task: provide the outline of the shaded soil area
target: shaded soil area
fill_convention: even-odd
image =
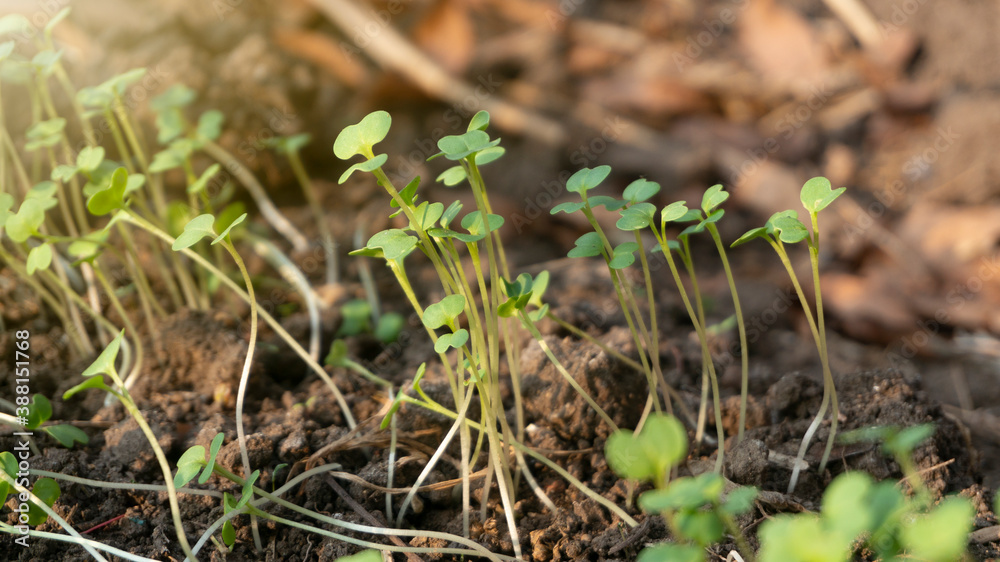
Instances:
[[[251,463],[262,470],[260,485],[268,489],[313,466],[332,461],[357,479],[311,478],[285,495],[295,503],[351,522],[385,525],[385,494],[376,487],[387,485],[388,432],[378,430],[383,400],[375,386],[336,368],[330,371],[361,423],[350,433],[331,394],[314,375],[305,375],[268,334],[264,336],[244,411]],[[751,540],[762,517],[797,509],[818,510],[825,485],[844,470],[865,470],[880,479],[901,477],[900,468],[873,445],[835,447],[827,473],[814,473],[829,428],[824,424],[806,458],[813,469],[805,471],[795,494],[785,496],[793,456],[823,394],[817,364],[790,371],[781,361],[756,352],[751,361],[761,375],[753,380],[747,439],[737,446],[729,439],[725,474],[731,481],[773,491],[743,520]],[[224,314],[185,313],[160,326],[160,338],[149,346],[161,350],[136,394],[143,412],[173,463],[191,445],[207,446],[217,431],[227,434],[218,462],[239,474],[232,395],[219,389],[230,388],[246,350],[235,323]],[[934,494],[960,494],[975,499],[978,528],[997,523],[988,506],[993,491],[983,486],[983,471],[967,427],[952,417],[924,390],[920,378],[889,370],[842,372],[838,378],[843,430],[880,425],[938,424],[933,440],[915,450],[917,464]],[[532,463],[533,476],[560,510],[550,513],[522,480],[516,506],[522,547],[531,560],[633,560],[644,545],[670,537],[661,519],[628,508],[641,525],[634,530],[543,465]],[[602,453],[608,430],[529,339],[520,360],[528,443],[606,498],[625,506],[629,486],[610,471]],[[89,420],[90,445],[67,450],[41,437],[42,454],[32,458],[32,468],[110,482],[159,482],[162,476],[149,446],[133,420],[117,406],[104,407],[97,392],[80,400],[56,401],[55,419]],[[138,554],[165,560],[179,557],[165,494],[138,490],[108,490],[66,482],[55,510],[81,532],[113,520],[87,536]],[[546,341],[577,381],[624,427],[635,427],[646,395],[645,376],[547,320],[542,324]],[[611,284],[596,262],[559,260],[550,264],[553,275],[552,303],[556,314],[573,320],[609,346],[637,359],[629,332],[603,312]],[[248,517],[237,519],[237,546],[229,555],[208,547],[204,560],[333,560],[358,549],[345,543],[262,522],[263,553],[254,552]],[[451,424],[445,417],[405,405],[399,413],[399,448],[393,486],[411,486]],[[697,411],[700,388],[700,350],[680,323],[680,309],[663,306],[662,366],[690,411]],[[459,470],[454,460],[440,463],[424,484],[451,483],[418,495],[402,526],[461,533]],[[494,482],[485,521],[473,514],[473,538],[494,551],[512,554],[512,548]],[[77,547],[40,539],[23,551],[4,535],[3,545],[17,560],[80,560],[85,554]],[[223,511],[219,499],[182,495],[182,514],[189,536],[197,536]],[[79,369],[53,359],[36,366],[37,389],[54,397],[77,382]],[[723,413],[727,434],[734,434],[738,411],[738,381],[725,383]],[[682,474],[711,470],[715,447],[705,443],[680,470]],[[445,407],[453,407],[444,379],[432,369],[422,387]],[[361,336],[349,341],[371,366],[386,349]],[[764,338],[763,348],[797,339],[781,321]],[[434,354],[428,345],[415,344],[407,353],[422,362]],[[239,488],[214,476],[205,487],[237,494]],[[975,546],[977,560],[1000,555],[993,543]],[[398,366],[397,384],[413,376],[417,362]],[[444,541],[413,539],[411,545],[445,547]],[[482,478],[473,479],[473,498],[482,495]],[[720,545],[716,551],[723,559],[732,545]],[[301,517],[284,509],[274,510],[283,517]],[[0,444],[7,450],[15,444],[6,436]],[[397,514],[403,495],[393,496]],[[44,323],[40,317],[20,327]],[[57,530],[51,521],[41,529]],[[508,391],[506,406],[514,413]],[[41,350],[44,338],[33,341]]]

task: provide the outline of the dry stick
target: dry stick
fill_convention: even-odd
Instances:
[[[366,521],[373,526],[382,526],[378,520],[367,510],[355,500],[347,492],[336,480],[336,479],[327,472],[323,479],[338,495],[342,499],[359,515]],[[410,552],[406,553],[407,559],[413,562],[419,562],[423,559]],[[407,546],[398,536],[391,536],[390,540],[398,546]]]
[[[276,319],[264,310],[258,310],[259,316],[264,319],[277,335],[291,347],[324,382],[334,395],[350,428],[353,429],[357,424],[343,395],[323,368],[309,356],[308,352],[286,331]],[[249,304],[251,303],[249,295],[226,275],[203,257],[189,249],[182,249],[182,253],[217,276],[221,282],[231,289],[243,300]],[[143,229],[164,241],[170,246],[176,240],[144,219],[134,214],[124,214],[123,219]]]
[[[823,0],[827,7],[839,17],[866,49],[873,50],[882,44],[882,35],[879,29],[878,23],[868,8],[859,0]]]
[[[478,94],[475,88],[449,74],[437,63],[413,45],[394,29],[375,17],[374,13],[364,10],[351,0],[308,0],[349,36],[357,29],[366,29],[372,26],[379,30],[377,38],[364,47],[366,53],[383,67],[401,74],[428,94],[453,104],[460,104],[469,97],[479,100],[481,108],[490,112],[492,121],[502,128],[512,132],[533,137],[554,146],[565,142],[567,135],[559,123],[533,111],[522,108],[503,100]]]
[[[203,150],[219,162],[242,183],[254,200],[262,216],[270,224],[291,243],[295,252],[304,252],[308,250],[309,245],[307,240],[301,232],[286,218],[279,211],[269,197],[263,187],[256,178],[241,162],[219,145],[209,139],[202,139],[204,143]]]

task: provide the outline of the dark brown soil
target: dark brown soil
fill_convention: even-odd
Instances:
[[[251,463],[262,470],[262,486],[284,483],[290,471],[272,474],[277,464],[288,463],[293,474],[322,461],[340,463],[344,470],[380,487],[386,485],[386,432],[379,432],[375,390],[334,370],[334,378],[349,394],[364,431],[320,459],[310,455],[347,434],[330,392],[313,376],[289,378],[268,351],[262,351],[253,374],[245,412]],[[172,461],[190,446],[207,444],[219,430],[228,436],[218,462],[240,472],[231,397],[217,388],[240,369],[242,348],[233,324],[191,312],[162,325],[159,343],[165,352],[137,395],[143,412]],[[920,381],[892,370],[846,372],[838,378],[843,430],[880,425],[938,424],[934,439],[916,450],[917,463],[934,493],[988,498],[968,429],[950,418],[921,388]],[[550,514],[524,484],[519,492],[518,510],[521,545],[532,560],[632,560],[646,543],[669,536],[658,516],[649,520],[632,506],[629,511],[644,524],[633,530],[537,462],[532,473],[561,510]],[[544,357],[533,342],[522,353],[523,392],[529,445],[544,451],[576,477],[609,499],[624,505],[628,486],[609,471],[602,452],[608,430]],[[822,395],[815,366],[774,379],[753,397],[746,442],[727,451],[726,475],[735,482],[783,493],[791,473],[788,465],[767,457],[777,452],[793,457]],[[108,490],[66,483],[56,510],[81,532],[124,514],[123,518],[90,534],[94,538],[141,555],[162,559],[181,556],[173,535],[165,494]],[[43,455],[32,459],[32,467],[111,482],[158,482],[163,477],[138,426],[117,407],[102,408],[96,393],[85,399],[90,415],[75,409],[76,418],[106,423],[106,429],[90,428],[91,444],[68,451],[42,438]],[[591,344],[563,333],[555,324],[545,323],[546,340],[569,371],[622,427],[634,427],[645,401],[645,378]],[[204,553],[214,560],[330,560],[357,550],[341,542],[263,524],[264,555],[254,552],[247,519],[238,520],[239,537],[235,551],[225,556],[211,548]],[[823,488],[844,470],[866,470],[879,479],[901,477],[899,467],[873,446],[836,447],[827,474],[805,471],[795,494],[787,497],[788,504],[818,509]],[[450,423],[443,417],[405,406],[399,413],[400,453],[394,486],[411,485]],[[339,483],[356,504],[348,504],[330,484],[315,478],[288,494],[297,503],[359,523],[365,515],[384,524],[384,494],[352,482]],[[557,282],[566,274],[581,281],[573,291],[597,290],[589,294],[553,295],[554,310],[570,318],[587,317],[608,295],[603,274],[596,263],[578,262],[554,267]],[[663,366],[691,409],[696,410],[700,383],[697,348],[677,337],[681,332],[664,332]],[[421,512],[406,515],[406,525],[460,533],[462,529],[455,489],[419,495]],[[498,552],[512,551],[494,487],[489,518],[475,524],[477,541]],[[35,541],[29,550],[15,549],[7,535],[3,545],[20,560],[80,560],[84,552],[52,541]],[[181,505],[188,534],[196,534],[222,512],[217,499],[184,496]],[[41,388],[65,388],[76,379],[72,372],[51,367],[55,362],[38,367],[35,379]],[[628,355],[636,353],[628,331],[603,318],[601,340]],[[423,388],[448,407],[451,396],[431,372]],[[442,462],[426,484],[460,477],[454,465]],[[821,427],[806,460],[816,466],[829,427]],[[735,421],[738,402],[731,389],[723,410],[727,425]],[[784,508],[761,502],[748,524]],[[703,471],[715,449],[704,445],[705,461],[693,459],[688,470]],[[993,524],[995,517],[981,500],[978,526]],[[234,485],[213,478],[208,485],[222,491],[239,492]],[[976,546],[979,560],[999,554],[991,545]],[[678,356],[668,349],[675,340],[685,350]],[[58,400],[56,417],[66,414]],[[65,408],[79,408],[74,399]],[[434,544],[416,539],[409,544]],[[725,557],[726,544],[716,552]]]

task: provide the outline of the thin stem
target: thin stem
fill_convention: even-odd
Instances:
[[[527,313],[521,310],[518,315],[522,320],[534,339],[542,349],[550,361],[564,378],[585,400],[604,421],[612,431],[617,431],[619,428],[606,412],[599,406],[565,368],[562,364],[556,357]]]
[[[350,428],[353,429],[357,424],[343,395],[320,365],[310,357],[308,353],[284,328],[276,319],[264,310],[258,310],[259,315],[275,332],[324,382],[333,394]],[[185,249],[181,252],[212,273],[224,284],[232,290],[243,300],[252,306],[252,302],[247,292],[242,289],[212,264],[195,252]],[[167,243],[167,245],[172,245],[175,239],[133,212],[129,212],[122,216],[124,220],[141,228]]]
[[[173,475],[165,454],[158,442],[157,438],[136,405],[115,369],[111,367],[108,374],[120,392],[113,393],[119,400],[136,422],[152,448],[166,482],[167,492],[173,521],[178,540],[183,550],[188,557],[196,562],[197,560],[191,549],[186,536],[180,514],[180,509],[176,489],[173,482]]]
[[[242,183],[253,198],[258,207],[262,217],[290,242],[296,252],[306,252],[309,246],[308,242],[302,233],[285,217],[280,212],[271,200],[266,191],[253,174],[235,157],[215,142],[205,138],[199,138],[204,143],[203,150],[219,162]]]
[[[748,348],[745,324],[737,289],[728,258],[719,233],[714,223],[708,223],[707,228],[715,244],[720,256],[731,292],[739,332],[741,355],[741,395],[739,421],[737,442],[742,442],[746,425],[747,404],[749,389],[749,381]]]
[[[328,284],[339,284],[339,272],[337,250],[337,245],[330,229],[318,197],[297,151],[288,151],[287,156],[293,172],[301,188],[316,222],[326,257],[326,279]]]
[[[708,350],[707,336],[704,326],[699,322],[698,317],[691,303],[679,274],[677,267],[672,255],[672,251],[664,238],[653,229],[666,259],[686,310],[694,326],[703,350]],[[715,472],[721,473],[723,462],[725,446],[724,432],[721,421],[721,409],[718,400],[718,386],[714,363],[709,356],[706,360],[714,391],[718,441],[718,454],[715,466]]]
[[[820,278],[819,267],[819,245],[820,233],[818,223],[818,213],[810,213],[811,217],[813,230],[812,241],[809,245],[810,257],[814,282],[814,289],[816,304],[816,313],[821,360],[823,368],[825,394],[829,395],[832,406],[830,431],[826,447],[819,466],[820,473],[824,471],[830,456],[835,438],[839,420],[839,405],[833,377],[829,364]]]
[[[227,237],[221,241],[221,245],[230,254],[241,273],[247,291],[251,315],[249,342],[246,356],[240,379],[237,396],[235,417],[236,416],[237,433],[242,462],[244,469],[244,475],[247,479],[252,472],[249,459],[243,420],[243,409],[248,381],[257,339],[257,322],[258,310],[252,281],[241,257]],[[255,517],[251,517],[255,546],[259,552],[262,548],[258,528]]]

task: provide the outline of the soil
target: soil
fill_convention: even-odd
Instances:
[[[857,185],[854,207],[831,219],[823,257],[831,356],[840,398],[840,429],[935,423],[934,437],[915,451],[917,465],[935,495],[962,494],[976,506],[975,529],[999,523],[990,506],[1000,480],[996,352],[972,344],[995,345],[1000,291],[970,281],[998,247],[995,119],[997,115],[996,5],[972,2],[928,3],[911,13],[891,2],[870,2],[877,18],[906,32],[893,61],[882,67],[863,57],[818,1],[798,0],[785,3],[820,36],[848,77],[846,85],[828,77],[836,98],[785,136],[774,120],[802,108],[810,97],[778,90],[777,65],[759,58],[751,22],[786,16],[750,11],[690,61],[720,64],[688,82],[653,83],[643,69],[669,66],[702,31],[733,3],[592,2],[578,5],[570,20],[594,25],[581,31],[558,21],[539,32],[529,53],[508,40],[523,9],[539,22],[558,2],[514,2],[468,16],[496,42],[464,61],[438,57],[471,81],[496,74],[503,95],[563,119],[568,140],[554,147],[523,131],[503,132],[509,165],[485,170],[497,212],[510,218],[504,237],[513,271],[552,272],[548,298],[555,314],[629,357],[638,357],[603,265],[561,257],[588,225],[546,215],[554,197],[540,195],[569,170],[605,162],[615,167],[610,193],[641,173],[665,184],[662,201],[697,200],[707,184],[734,181],[732,208],[720,226],[731,240],[778,209],[794,206],[801,179],[824,172],[838,185]],[[429,131],[448,131],[455,104],[423,94],[394,72],[377,74],[359,88],[287,35],[287,27],[311,36],[340,33],[306,2],[289,2],[284,9],[243,2],[115,2],[99,7],[80,5],[68,25],[80,85],[90,77],[145,64],[157,71],[147,94],[180,79],[201,94],[196,109],[225,108],[228,129],[221,141],[263,179],[283,210],[312,240],[311,221],[285,164],[252,143],[271,134],[313,133],[305,161],[320,185],[335,237],[347,244],[359,223],[371,232],[386,226],[384,196],[374,183],[355,179],[340,188],[332,184],[341,171],[328,150],[337,131],[374,107],[391,109],[395,122],[385,152],[407,155]],[[900,479],[901,469],[875,446],[837,446],[825,473],[815,473],[830,426],[819,427],[796,493],[785,495],[793,456],[822,398],[821,370],[797,301],[769,248],[751,246],[731,257],[752,334],[749,424],[744,442],[727,441],[725,476],[770,492],[741,523],[756,548],[756,526],[777,512],[818,509],[827,484],[845,470],[864,470],[879,479]],[[374,486],[387,486],[388,434],[378,430],[385,404],[378,388],[342,369],[327,368],[360,424],[352,434],[328,389],[270,330],[262,328],[244,410],[251,464],[261,470],[260,486],[274,488],[309,467],[328,462]],[[193,444],[207,446],[220,430],[226,437],[219,464],[240,473],[234,417],[235,387],[246,352],[246,308],[222,296],[213,313],[178,311],[146,336],[148,366],[133,393],[172,463]],[[2,349],[12,349],[15,329],[32,332],[32,390],[53,398],[54,420],[78,423],[91,442],[68,451],[43,435],[31,468],[123,484],[161,482],[161,472],[136,422],[94,392],[61,401],[91,359],[71,357],[58,323],[9,269],[1,270]],[[644,546],[670,537],[662,519],[627,508],[641,524],[633,530],[540,463],[532,474],[560,510],[550,513],[522,480],[516,507],[521,548],[529,560],[633,560]],[[610,471],[602,453],[608,429],[527,337],[519,360],[528,443],[606,498],[625,506],[630,488]],[[86,536],[149,558],[181,561],[165,494],[65,483],[55,511]],[[635,427],[645,401],[646,381],[640,373],[547,320],[540,325],[545,340],[573,376],[623,428]],[[428,361],[424,390],[445,406],[455,405],[418,320],[410,317],[397,344],[384,345],[366,335],[347,338],[350,355],[396,385],[404,385]],[[668,275],[656,270],[662,370],[689,410],[697,412],[701,389],[701,353]],[[254,550],[248,517],[240,517],[234,551],[205,548],[203,560],[331,561],[358,550],[349,544],[261,521],[262,553]],[[384,493],[354,480],[310,479],[285,496],[296,503],[347,521],[386,526]],[[412,485],[451,423],[444,417],[405,405],[398,414],[400,441],[393,486]],[[402,526],[461,533],[461,510],[453,488],[420,494]],[[724,397],[722,416],[727,436],[736,434],[740,380],[733,333],[722,332],[711,342]],[[474,515],[473,538],[494,552],[513,553],[494,481],[484,521]],[[74,561],[87,558],[81,548],[39,539],[24,550],[0,534],[2,548],[10,560]],[[722,269],[707,259],[697,265],[710,319],[718,323],[732,313]],[[323,350],[339,328],[338,305],[362,294],[354,263],[346,263],[344,287],[326,287],[332,306],[323,313]],[[420,25],[436,21],[452,37],[462,36],[424,4],[395,21],[429,52],[446,53]],[[184,495],[180,505],[189,538],[223,514],[218,499]],[[635,119],[620,128],[645,142],[609,142],[579,114],[596,101],[609,110],[598,117]],[[307,323],[296,297],[277,288],[265,296],[292,335],[305,342]],[[694,446],[682,474],[710,471],[715,453],[712,411],[705,443]],[[375,277],[387,311],[409,312],[389,273],[378,268]],[[624,27],[657,39],[650,48],[633,50],[604,34]],[[392,161],[393,169],[433,178],[440,170],[418,157]],[[420,296],[435,299],[432,269],[412,264]],[[323,270],[318,253],[294,257],[317,287]],[[971,545],[976,560],[1000,558],[1000,542]],[[442,461],[425,484],[459,478],[453,463]],[[469,199],[465,192],[426,187],[427,200]],[[949,231],[959,223],[987,235],[959,244]],[[10,361],[0,364],[3,397],[13,395]],[[858,111],[855,103],[874,89],[878,106]],[[213,476],[207,487],[238,494],[237,487]],[[272,275],[263,263],[247,258],[257,280]],[[695,255],[713,255],[709,242],[695,240]],[[711,554],[722,561],[735,545],[721,544]],[[505,381],[504,406],[514,415],[512,390]],[[431,539],[412,539],[411,546],[446,546]],[[0,449],[10,450],[16,441],[4,432]],[[956,128],[953,145],[936,141]],[[775,138],[782,145],[756,157]],[[111,11],[124,23],[106,26]]]

